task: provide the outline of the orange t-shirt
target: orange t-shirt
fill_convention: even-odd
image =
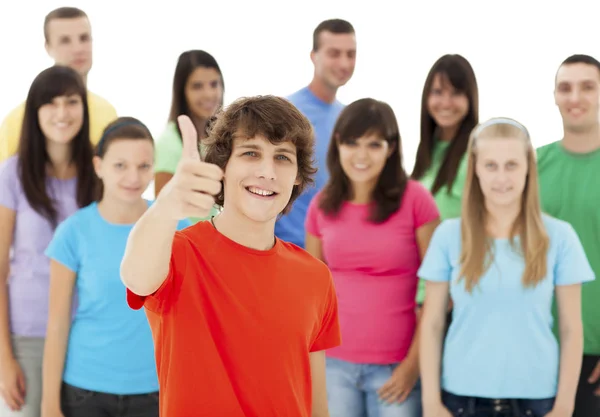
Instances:
[[[138,309],[144,305],[153,334],[160,389],[160,415],[168,417],[271,417],[310,417],[312,409],[311,375],[309,353],[335,347],[341,343],[335,292],[329,269],[302,249],[278,239],[272,250],[260,251],[245,247],[229,239],[215,230],[210,222],[201,222],[175,234],[168,277],[155,293],[147,297],[140,297],[127,290],[127,299],[131,308]]]

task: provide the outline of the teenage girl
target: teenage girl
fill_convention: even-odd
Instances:
[[[136,119],[127,117],[118,119],[106,128],[97,146],[93,161],[95,171],[101,182],[101,199],[78,211],[60,225],[46,252],[50,260],[50,301],[48,331],[44,353],[43,370],[43,409],[45,417],[143,416],[158,417],[158,386],[152,336],[144,311],[129,309],[124,296],[125,288],[120,279],[120,265],[130,230],[152,203],[141,198],[153,178],[154,142],[148,129]],[[71,300],[76,289],[78,297],[78,305],[73,318],[71,314]],[[179,229],[189,225],[188,220],[179,223]]]

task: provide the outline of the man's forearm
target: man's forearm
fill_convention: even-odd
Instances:
[[[162,284],[168,275],[170,262],[173,238],[177,229],[178,221],[162,213],[160,203],[156,201],[137,222],[129,235],[125,252],[120,269],[122,281],[133,293],[144,296],[154,293]]]

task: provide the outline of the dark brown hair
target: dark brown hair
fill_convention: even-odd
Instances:
[[[185,91],[185,87],[190,76],[197,68],[201,67],[216,70],[220,77],[221,86],[224,94],[225,90],[223,75],[219,66],[215,58],[209,53],[202,50],[189,50],[182,53],[179,57],[175,69],[172,86],[172,98],[168,121],[174,123],[181,137],[177,120],[180,115],[186,115],[193,119],[193,116],[188,106]],[[219,106],[223,107],[223,97]],[[205,132],[198,132],[199,137]]]
[[[320,195],[319,206],[326,215],[335,216],[341,208],[343,203],[353,198],[353,192],[351,182],[344,172],[340,162],[339,148],[340,144],[347,144],[355,142],[359,138],[369,135],[377,135],[387,142],[392,152],[388,158],[372,193],[374,203],[369,219],[374,223],[383,223],[400,208],[402,199],[408,179],[402,164],[401,141],[398,124],[394,111],[387,103],[369,98],[365,98],[356,101],[345,107],[337,119],[329,146],[327,157],[327,165],[330,177]]]
[[[576,54],[570,56],[563,61],[559,67],[559,68],[565,65],[576,64],[580,63],[583,64],[591,65],[597,68],[600,74],[600,62],[595,58],[591,56],[583,54]]]
[[[336,34],[354,34],[355,30],[351,23],[345,20],[341,19],[330,19],[322,22],[314,29],[313,34],[313,51],[317,51],[320,45],[320,34],[323,32],[330,32]]]
[[[470,133],[479,121],[479,102],[477,81],[472,66],[462,55],[452,54],[440,57],[430,69],[423,88],[421,106],[420,141],[417,152],[415,164],[412,172],[411,177],[418,180],[422,178],[431,166],[433,153],[438,126],[428,110],[428,100],[436,74],[442,76],[444,81],[448,83],[459,92],[465,94],[469,103],[469,109],[449,147],[430,190],[432,194],[437,193],[443,186],[447,186],[448,192],[450,192],[455,181],[459,166],[467,149]]]
[[[86,13],[80,9],[73,7],[62,7],[54,10],[47,14],[44,21],[43,31],[44,31],[45,42],[49,44],[49,39],[48,26],[51,21],[57,19],[71,19],[83,17],[88,18]]]
[[[89,135],[89,114],[87,100],[87,91],[81,76],[71,68],[63,66],[53,66],[41,72],[34,80],[31,86],[26,100],[18,153],[19,177],[26,197],[31,207],[50,222],[54,228],[57,224],[57,210],[46,187],[47,167],[51,163],[47,150],[46,138],[41,129],[38,118],[38,111],[43,105],[51,103],[55,97],[77,95],[81,97],[83,108],[83,123],[80,130],[70,143],[71,151],[70,162],[75,165],[77,173],[77,192],[76,197],[79,208],[89,204],[94,200],[96,187],[96,177],[92,164],[93,151]]]
[[[140,121],[133,117],[119,117],[105,127],[102,136],[95,149],[95,155],[100,158],[103,158],[112,143],[119,140],[148,140],[154,147],[154,139],[149,129]],[[98,188],[96,194],[98,200],[103,198],[104,189],[102,181],[98,178],[97,185]]]
[[[301,194],[306,187],[313,184],[313,176],[316,172],[314,160],[314,132],[312,126],[306,117],[292,104],[286,99],[270,95],[238,99],[217,115],[213,120],[210,133],[206,141],[206,162],[215,164],[224,170],[230,158],[233,147],[234,139],[238,137],[252,138],[258,135],[265,136],[272,144],[276,144],[288,141],[295,145],[297,154],[298,176],[300,184],[294,186],[290,200],[282,212],[284,214],[288,212],[296,198]],[[224,195],[222,190],[216,198],[216,205],[224,206]]]

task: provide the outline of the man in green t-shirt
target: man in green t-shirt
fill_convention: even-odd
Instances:
[[[541,198],[543,210],[550,215],[569,222],[577,232],[596,276],[595,280],[582,286],[582,313],[584,337],[582,370],[577,392],[573,417],[600,417],[600,187],[597,182],[600,177],[600,61],[586,55],[573,55],[565,60],[558,69],[555,82],[555,102],[561,114],[563,125],[563,139],[541,147],[537,150]],[[566,366],[570,365],[567,357]]]

